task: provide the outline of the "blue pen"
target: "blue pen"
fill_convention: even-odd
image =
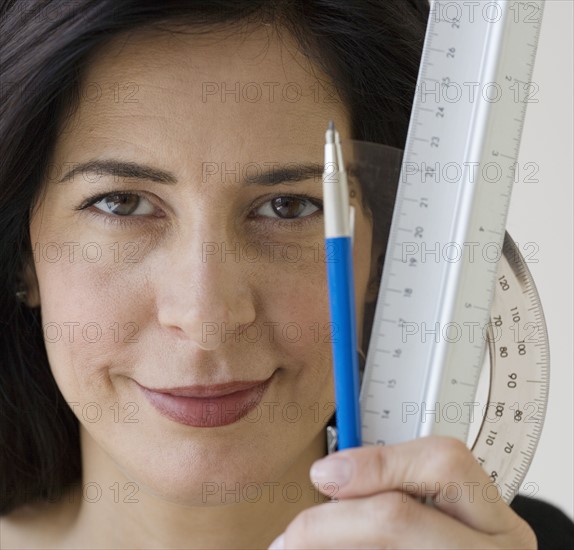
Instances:
[[[325,226],[325,243],[330,312],[332,327],[332,344],[335,391],[337,432],[338,450],[361,446],[361,428],[359,402],[359,382],[353,264],[353,248],[348,186],[341,151],[340,140],[331,120],[326,134],[325,153],[325,169],[323,175],[323,203]]]

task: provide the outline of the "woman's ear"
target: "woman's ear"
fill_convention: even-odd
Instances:
[[[35,269],[33,256],[30,256],[25,262],[24,266],[19,275],[19,279],[21,288],[25,293],[21,299],[22,301],[27,307],[32,308],[40,307],[41,303],[38,281]]]

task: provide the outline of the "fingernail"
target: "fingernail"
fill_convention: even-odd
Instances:
[[[350,481],[352,473],[352,465],[350,460],[346,458],[333,456],[318,460],[312,466],[310,473],[311,478],[315,481],[324,483],[329,482],[337,483],[339,487],[343,486]]]
[[[271,544],[268,549],[269,550],[283,550],[284,546],[284,534],[282,534],[276,538]]]

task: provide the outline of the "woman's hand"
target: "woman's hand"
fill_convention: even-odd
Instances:
[[[459,440],[449,437],[432,436],[389,446],[367,446],[340,451],[313,463],[311,479],[319,484],[319,489],[336,500],[308,508],[297,516],[270,548],[300,549],[363,548],[441,548],[492,548],[537,549],[537,539],[531,527],[504,502],[497,485],[493,484],[467,447]],[[433,497],[434,506],[423,504],[419,497]]]

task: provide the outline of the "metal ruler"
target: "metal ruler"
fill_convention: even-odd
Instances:
[[[548,358],[546,330],[538,296],[525,264],[505,229],[527,103],[535,97],[536,87],[531,81],[543,10],[543,0],[527,2],[501,1],[482,4],[463,2],[432,2],[383,270],[360,395],[363,443],[368,444],[393,444],[432,434],[453,436],[467,442],[473,416],[482,418],[474,453],[494,481],[506,487],[505,498],[511,500],[530,463],[544,417],[548,384]],[[490,364],[487,402],[477,405],[477,391],[488,347]]]

